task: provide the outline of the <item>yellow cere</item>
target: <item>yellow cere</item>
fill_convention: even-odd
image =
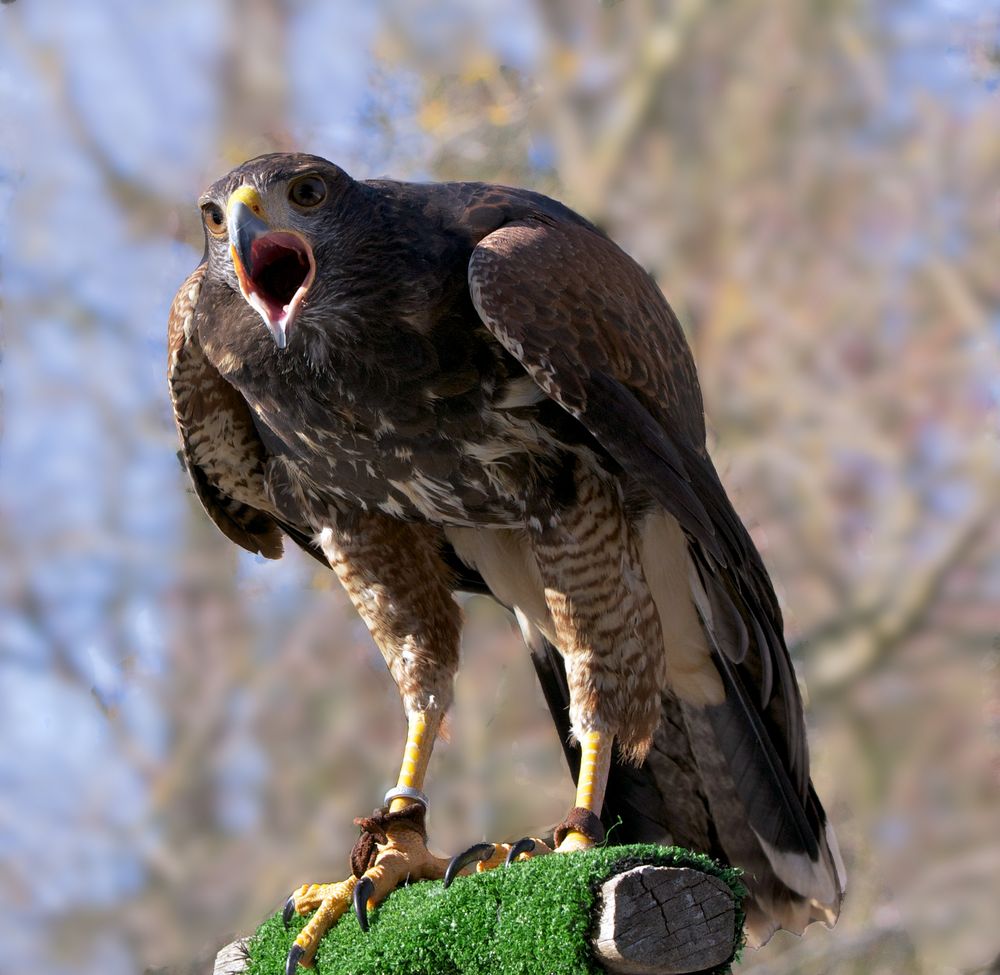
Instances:
[[[234,205],[241,202],[259,217],[263,217],[263,205],[258,191],[253,186],[243,185],[231,194],[227,203],[227,214],[231,211]]]

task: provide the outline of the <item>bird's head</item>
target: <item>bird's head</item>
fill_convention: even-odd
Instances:
[[[200,199],[210,271],[226,279],[262,319],[279,349],[285,349],[293,326],[306,305],[317,277],[317,252],[337,226],[335,207],[352,180],[341,169],[319,157],[303,154],[272,154],[248,161],[216,182]]]

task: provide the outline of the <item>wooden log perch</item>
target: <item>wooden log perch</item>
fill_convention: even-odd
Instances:
[[[484,917],[496,917],[496,930],[486,932],[473,924],[464,932],[463,923],[478,912],[473,902],[458,904],[435,882],[422,882],[396,892],[377,911],[368,935],[350,931],[357,923],[349,915],[327,937],[342,940],[326,959],[317,957],[317,969],[325,975],[383,972],[401,973],[430,970],[428,952],[448,961],[447,970],[478,973],[511,971],[511,962],[496,958],[495,945],[522,936],[514,966],[518,972],[546,972],[555,967],[561,972],[625,975],[696,975],[726,971],[739,946],[741,914],[734,885],[689,862],[676,865],[638,862],[630,857],[590,876],[590,884],[578,882],[560,892],[545,886],[521,887],[501,870],[468,878],[467,896],[484,894]],[[240,975],[248,969],[248,951],[255,950],[256,970],[268,975],[283,975],[283,957],[295,933],[280,929],[273,918],[259,929],[271,946],[258,949],[246,938],[225,947],[217,957],[214,975]],[[544,952],[545,944],[562,935],[556,931],[568,912],[582,918],[590,922],[566,925],[565,931],[575,931],[556,967]],[[357,937],[363,937],[374,950],[360,961]],[[414,906],[427,912],[407,930],[405,918],[413,916]],[[398,944],[419,941],[419,952],[407,954]],[[394,898],[405,897],[408,907],[395,916]],[[553,861],[543,869],[558,868],[557,858],[540,858]],[[528,891],[538,892],[532,904],[527,904]],[[588,892],[585,899],[572,900],[581,890]],[[483,956],[474,955],[479,942],[483,945]]]
[[[592,942],[595,956],[607,971],[619,975],[674,975],[712,970],[729,960],[735,952],[735,901],[731,888],[718,878],[687,867],[646,866],[637,867],[612,877],[602,887],[598,918]]]

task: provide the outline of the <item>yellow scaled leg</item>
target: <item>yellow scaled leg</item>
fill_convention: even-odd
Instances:
[[[590,731],[583,735],[581,741],[581,760],[575,804],[577,809],[583,809],[599,817],[603,805],[611,761],[613,735],[599,731]],[[570,829],[556,849],[559,853],[592,847],[594,843],[592,839],[575,829]]]
[[[353,903],[362,928],[368,930],[368,911],[400,884],[409,880],[438,879],[444,876],[449,861],[431,855],[427,849],[423,830],[422,799],[421,789],[441,719],[437,713],[414,713],[409,716],[407,741],[396,788],[392,792],[411,792],[410,796],[397,796],[391,799],[387,816],[379,820],[386,842],[375,841],[375,857],[360,878],[353,876],[338,883],[302,885],[286,901],[284,913],[286,925],[294,913],[303,914],[316,911],[292,944],[286,963],[286,975],[294,975],[298,965],[311,967],[316,950],[322,938]]]
[[[581,762],[575,804],[566,821],[557,828],[555,851],[538,838],[525,837],[513,844],[500,844],[483,843],[476,844],[453,858],[445,874],[446,888],[457,873],[475,863],[477,873],[516,861],[554,852],[565,853],[592,847],[604,835],[599,819],[610,769],[613,735],[605,732],[593,731],[583,734],[581,741]],[[577,824],[588,832],[573,827]]]
[[[424,712],[415,712],[408,718],[408,735],[397,783],[397,790],[410,789],[418,791],[422,788],[431,755],[434,740],[440,727],[441,719],[437,711],[430,715]],[[390,811],[400,811],[414,800],[403,797],[393,798],[390,804]]]

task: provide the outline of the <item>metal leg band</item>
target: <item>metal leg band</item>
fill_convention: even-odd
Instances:
[[[425,793],[415,788],[404,786],[396,786],[388,791],[385,795],[384,799],[384,803],[387,807],[395,798],[408,798],[420,803],[426,810],[429,806],[429,800]]]

